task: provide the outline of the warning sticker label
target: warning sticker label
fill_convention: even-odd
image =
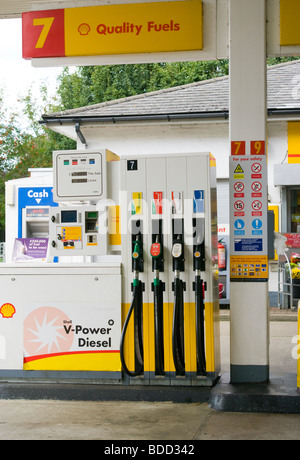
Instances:
[[[236,169],[234,171],[235,174],[242,173],[244,173],[244,171],[240,164],[238,165],[237,165]]]

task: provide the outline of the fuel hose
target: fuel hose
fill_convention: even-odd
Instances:
[[[143,305],[142,298],[142,292],[143,290],[142,283],[139,279],[135,278],[133,281],[133,293],[132,300],[124,325],[121,336],[120,345],[120,357],[124,372],[130,377],[134,377],[138,376],[142,374],[144,369],[143,356],[143,346],[142,323],[142,309]],[[130,319],[134,312],[134,338],[135,360],[135,371],[131,371],[129,370],[125,361],[124,350],[124,346],[125,338]]]
[[[177,375],[184,375],[185,373],[184,344],[184,319],[183,321],[184,314],[183,295],[184,289],[184,285],[183,281],[178,277],[180,276],[175,276],[174,283],[174,304],[173,319],[172,340],[172,344],[173,358],[176,371]]]
[[[196,317],[196,342],[197,364],[197,369],[198,375],[202,375],[202,376],[206,375],[206,362],[205,351],[204,328],[204,309],[203,286],[203,281],[199,275],[196,275],[195,280],[195,295]]]
[[[153,288],[154,294],[154,306],[155,328],[155,371],[156,375],[164,375],[164,350],[163,327],[163,285],[162,281],[158,278],[154,278]]]
[[[155,375],[164,375],[164,342],[163,319],[163,301],[164,283],[159,279],[160,270],[163,269],[163,247],[161,243],[161,234],[156,234],[155,238],[155,242],[152,243],[150,250],[152,261],[154,276],[152,287],[154,295],[154,320],[155,342]]]

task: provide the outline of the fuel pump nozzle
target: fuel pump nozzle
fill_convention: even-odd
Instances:
[[[142,256],[143,250],[142,243],[139,238],[139,235],[137,235],[136,239],[133,243],[134,245],[134,249],[132,254],[133,264],[133,271],[136,272],[137,272],[137,276],[138,276],[140,269],[140,264],[142,260]]]
[[[162,246],[159,240],[159,235],[156,235],[155,241],[151,246],[150,253],[152,257],[153,261],[153,269],[154,273],[159,274],[161,264],[163,257]]]
[[[176,239],[173,242],[172,252],[173,262],[173,269],[175,273],[175,274],[178,278],[180,275],[180,271],[184,270],[183,269],[184,259],[183,242],[181,236],[182,235],[177,235]]]

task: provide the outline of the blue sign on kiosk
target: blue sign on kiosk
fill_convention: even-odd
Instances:
[[[53,201],[53,187],[20,187],[18,193],[18,238],[22,238],[22,219],[23,221],[22,210],[27,207],[48,206],[54,207],[59,205]]]

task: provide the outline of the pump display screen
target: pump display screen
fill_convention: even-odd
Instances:
[[[53,160],[54,162],[54,196],[56,201],[72,201],[73,199],[80,200],[105,198],[106,192],[106,163],[102,157],[103,153],[99,152],[61,151],[63,152],[54,152]]]
[[[65,211],[61,211],[61,223],[76,223],[77,221],[77,211],[75,210],[67,210]]]
[[[45,217],[45,218],[49,217],[49,207],[47,208],[26,208],[26,217],[29,218],[34,218]]]

